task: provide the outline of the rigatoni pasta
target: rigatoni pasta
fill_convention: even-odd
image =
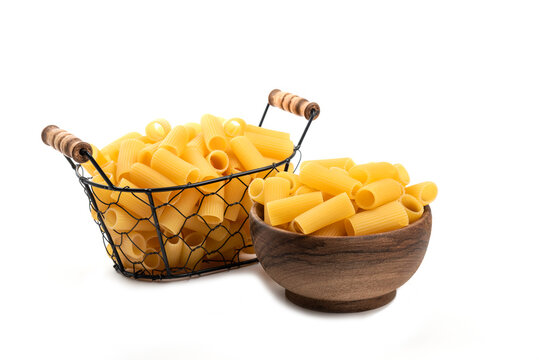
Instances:
[[[424,206],[430,204],[436,198],[438,191],[437,186],[432,182],[422,182],[405,188],[405,192],[417,198]]]
[[[280,225],[290,222],[303,213],[308,210],[323,202],[322,193],[320,192],[313,192],[311,193],[303,194],[269,202],[265,205],[268,218],[268,223],[273,226]]]
[[[317,163],[313,162],[302,167],[300,173],[300,181],[304,184],[310,187],[333,195],[337,195],[345,191],[349,197],[352,198],[361,186],[362,183],[346,175],[339,172],[333,171]]]
[[[304,212],[293,220],[294,228],[298,231],[304,234],[310,234],[322,228],[345,219],[355,214],[354,208],[350,199],[346,193],[342,193]]]

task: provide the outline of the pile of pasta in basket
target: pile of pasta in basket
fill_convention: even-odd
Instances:
[[[300,233],[325,236],[350,236],[365,235],[395,230],[404,227],[417,220],[423,215],[424,207],[434,200],[437,195],[437,186],[432,182],[424,182],[409,186],[410,178],[403,165],[378,162],[357,165],[349,158],[332,159],[307,161],[301,164],[299,175],[286,172],[277,173],[275,177],[264,179],[256,179],[250,184],[249,193],[252,200],[264,205],[264,221],[269,224],[286,230]]]
[[[227,120],[210,115],[204,115],[199,123],[189,123],[172,127],[165,119],[158,119],[147,125],[144,136],[134,131],[100,149],[92,145],[93,156],[112,184],[127,191],[114,191],[96,186],[91,186],[97,207],[91,209],[94,219],[103,221],[102,231],[110,233],[113,244],[108,244],[109,255],[117,253],[123,266],[129,270],[148,272],[163,271],[166,260],[173,271],[189,271],[239,260],[241,254],[253,253],[248,218],[252,203],[247,194],[247,189],[252,180],[261,177],[269,178],[283,168],[274,166],[268,170],[235,177],[234,174],[272,165],[292,155],[294,147],[289,134],[246,124],[242,119],[234,118]],[[94,183],[106,186],[106,181],[89,161],[82,165],[91,175]],[[167,188],[198,182],[207,182],[201,185],[178,190],[148,192],[131,190],[133,189]],[[225,180],[211,181],[229,175]]]

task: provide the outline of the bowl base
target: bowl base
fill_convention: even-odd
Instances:
[[[350,301],[338,301],[324,300],[305,297],[292,292],[288,290],[285,290],[285,294],[289,301],[297,305],[308,309],[322,312],[341,313],[360,312],[375,309],[385,305],[392,301],[396,295],[396,290],[378,297],[366,299]]]

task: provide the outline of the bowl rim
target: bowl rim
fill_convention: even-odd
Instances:
[[[255,221],[265,228],[278,233],[289,234],[317,239],[365,239],[377,237],[380,235],[394,235],[400,232],[406,231],[414,227],[417,227],[421,224],[426,221],[427,217],[431,216],[431,209],[429,205],[424,206],[424,211],[421,217],[416,221],[402,228],[386,232],[383,232],[365,235],[339,236],[332,236],[320,235],[304,234],[293,232],[272,226],[264,222],[258,214],[258,211],[263,211],[263,205],[255,201],[251,209],[249,217],[251,221]]]

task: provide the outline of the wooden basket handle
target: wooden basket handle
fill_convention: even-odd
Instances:
[[[320,108],[318,104],[314,102],[310,102],[306,99],[290,93],[284,92],[278,89],[274,89],[276,90],[271,91],[268,97],[268,103],[273,106],[289,112],[299,116],[304,116],[307,120],[310,119],[312,109],[315,110],[315,114],[313,120],[319,116],[320,112]]]
[[[42,132],[41,137],[44,143],[52,147],[66,156],[67,156],[79,163],[83,163],[89,160],[88,156],[80,151],[85,150],[90,154],[92,154],[92,146],[88,143],[84,142],[72,134],[59,128],[55,125],[49,125],[44,128]]]

